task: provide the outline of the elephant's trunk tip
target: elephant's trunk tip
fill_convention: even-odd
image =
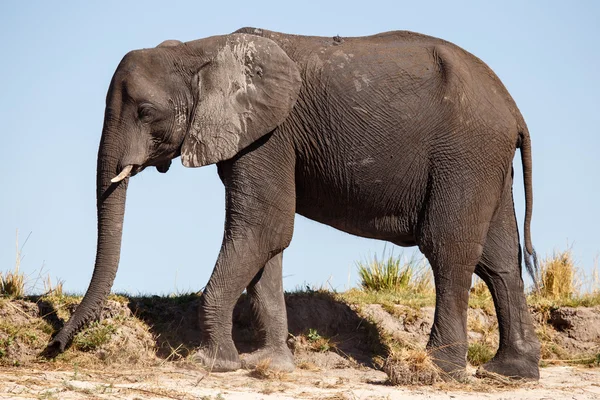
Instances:
[[[118,175],[111,179],[112,184],[113,183],[115,183],[119,182],[127,177],[130,173],[133,168],[133,165],[130,164],[130,165],[125,166],[121,172]]]

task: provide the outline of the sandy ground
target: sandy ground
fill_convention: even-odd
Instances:
[[[0,398],[13,399],[136,399],[144,400],[165,399],[200,399],[204,400],[237,399],[397,399],[473,399],[477,398],[492,399],[600,399],[600,370],[565,367],[543,368],[540,382],[522,384],[518,386],[501,387],[474,385],[439,384],[434,387],[395,387],[387,385],[385,373],[369,369],[339,369],[316,371],[298,370],[292,373],[268,379],[259,379],[251,376],[247,370],[230,373],[208,374],[199,371],[169,366],[144,370],[137,369],[131,372],[117,371],[112,372],[83,370],[58,371],[21,368],[0,368]]]

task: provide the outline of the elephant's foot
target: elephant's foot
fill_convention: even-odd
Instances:
[[[468,383],[472,380],[472,376],[466,372],[466,362],[465,358],[456,357],[456,354],[450,354],[441,350],[430,350],[430,355],[433,362],[441,371],[440,377],[447,381],[456,381],[464,383]]]
[[[46,347],[39,355],[40,357],[48,359],[52,359],[64,352],[66,347],[65,343],[59,340],[52,340]]]
[[[539,380],[539,370],[538,361],[530,360],[521,356],[509,357],[500,357],[496,356],[490,361],[477,369],[477,376],[482,377],[488,377],[491,375],[496,374],[513,379],[528,380]]]
[[[230,346],[233,348],[225,348],[224,346],[206,347],[198,349],[196,353],[190,358],[195,362],[200,364],[210,371],[215,372],[225,372],[237,370],[241,368],[241,362],[238,354],[233,345]]]
[[[262,362],[267,362],[264,360],[268,360],[270,369],[286,372],[292,372],[295,368],[294,359],[290,350],[286,347],[276,348],[264,348],[249,354],[242,356],[242,365],[244,368],[253,369]]]
[[[462,369],[458,368],[451,368],[445,369],[441,366],[445,364],[434,362],[439,369],[441,370],[439,376],[441,379],[447,382],[455,382],[467,384],[472,383],[474,379],[473,375],[466,371],[466,367]]]

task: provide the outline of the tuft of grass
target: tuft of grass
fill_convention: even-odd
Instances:
[[[412,342],[396,332],[392,333],[388,331],[380,324],[373,320],[371,316],[362,314],[365,322],[373,327],[373,339],[382,347],[377,352],[373,359],[375,365],[386,373],[391,384],[396,385],[429,385],[441,381],[444,373],[436,366],[431,357],[429,352],[418,344]],[[411,318],[410,307],[405,310],[407,312],[406,317]],[[357,311],[359,315],[362,313],[359,308]],[[394,312],[400,312],[394,308]]]
[[[361,289],[353,288],[343,293],[335,294],[339,299],[350,304],[381,304],[388,309],[393,309],[395,305],[401,304],[416,309],[435,305],[435,292],[432,274],[426,262],[418,260],[414,257],[404,261],[402,255],[396,258],[392,256],[386,257],[385,252],[381,262],[376,255],[369,262],[357,262],[358,270],[361,281]]]
[[[360,261],[357,263],[358,271],[361,281],[362,288],[366,290],[385,291],[394,291],[407,286],[410,281],[412,269],[401,266],[401,260],[392,256],[379,261],[376,254],[371,261],[365,262]]]
[[[565,306],[570,307],[592,307],[600,305],[600,279],[597,266],[592,272],[591,278],[586,276],[577,268],[572,256],[572,252],[570,248],[564,251],[554,252],[553,256],[545,258],[540,264],[540,273],[537,281],[539,290],[531,292],[528,298],[528,303],[539,311],[549,310],[553,308]]]
[[[20,265],[22,258],[22,247],[19,247],[18,234],[18,229],[16,235],[16,258],[14,270],[3,273],[0,272],[0,295],[12,298],[22,298],[25,293],[25,278],[24,274],[20,272]],[[26,245],[27,239],[23,245]]]
[[[63,281],[58,279],[55,285],[52,282],[50,275],[49,275],[43,280],[44,292],[46,296],[50,295],[58,297],[62,297],[64,296],[63,287]]]
[[[116,327],[113,325],[104,321],[92,323],[90,327],[76,335],[73,341],[73,347],[81,351],[92,351],[97,349],[108,342],[113,334],[116,332]]]
[[[262,359],[250,373],[249,375],[255,378],[260,379],[266,380],[277,379],[281,379],[287,375],[283,371],[274,370],[270,367],[271,361],[270,359]]]
[[[495,353],[493,349],[489,345],[485,343],[475,342],[468,345],[467,359],[470,364],[474,366],[479,366],[491,360]]]
[[[316,330],[311,328],[306,335],[306,337],[310,346],[309,346],[313,351],[320,352],[326,352],[330,350],[336,346],[330,342],[330,339],[322,337]]]
[[[393,351],[386,360],[383,369],[386,373],[391,384],[396,385],[430,385],[442,380],[441,370],[435,365],[428,352],[423,349],[417,349],[401,348]]]
[[[544,298],[557,300],[558,299],[567,299],[573,297],[577,292],[574,280],[576,269],[572,255],[571,248],[562,252],[554,253],[552,257],[547,258],[541,263],[540,268],[541,272],[539,286],[539,295]]]
[[[24,286],[25,288],[25,278],[24,274],[19,271],[19,266],[17,265],[13,271],[9,271],[4,273],[0,272],[0,294],[3,296],[13,298],[20,298],[24,297],[25,293]]]
[[[392,255],[386,257],[385,250],[381,260],[375,254],[371,260],[357,262],[358,272],[361,282],[361,287],[367,291],[384,291],[393,292],[410,290],[416,292],[424,292],[433,290],[433,286],[431,274],[426,272],[426,266],[414,257],[403,262],[402,255],[395,257]]]

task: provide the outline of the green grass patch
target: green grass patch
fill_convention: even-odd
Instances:
[[[73,341],[73,347],[78,350],[83,351],[92,351],[97,349],[108,342],[117,329],[114,325],[105,321],[93,322],[88,328],[76,335]]]
[[[354,288],[342,293],[336,293],[336,296],[347,303],[360,305],[363,304],[380,304],[387,307],[400,304],[417,309],[435,305],[435,292],[418,292],[409,289],[396,291],[385,291],[363,290]]]
[[[407,259],[403,259],[402,255],[395,257],[392,255],[386,256],[385,251],[380,260],[376,255],[370,260],[356,262],[360,279],[360,283],[362,288],[367,291],[403,291],[410,290],[414,292],[429,292],[433,291],[432,277],[426,263],[418,260],[414,257]]]
[[[470,364],[474,366],[478,366],[482,365],[491,360],[495,353],[494,349],[492,349],[489,345],[485,343],[475,342],[468,345],[467,359]]]
[[[334,347],[330,342],[330,340],[321,336],[316,329],[309,329],[306,337],[311,346],[314,351],[321,352],[327,352]]]

